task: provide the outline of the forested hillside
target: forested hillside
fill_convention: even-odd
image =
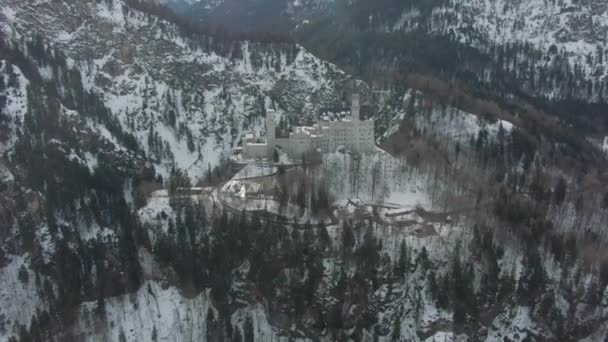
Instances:
[[[237,4],[230,1],[202,1],[176,8],[184,15],[207,24],[228,29],[287,33],[319,56],[335,63],[348,72],[364,79],[375,89],[386,91],[402,85],[428,91],[428,83],[437,78],[478,98],[491,99],[508,106],[525,103],[577,127],[586,136],[601,141],[608,131],[605,115],[608,91],[605,61],[606,49],[606,19],[608,9],[603,1],[574,2],[570,1],[454,1],[308,1],[256,0]],[[422,83],[411,81],[412,76],[425,79]]]
[[[8,0],[2,2],[3,30],[7,36],[20,41],[24,36],[42,40],[39,44],[61,50],[82,76],[83,87],[98,94],[112,111],[117,123],[132,134],[163,175],[167,176],[173,167],[186,169],[193,178],[218,162],[221,152],[230,150],[244,128],[255,128],[260,124],[266,103],[277,108],[279,115],[293,113],[312,114],[321,106],[341,104],[342,94],[349,82],[349,77],[332,65],[318,59],[300,47],[276,36],[232,35],[226,32],[213,32],[198,26],[187,25],[161,8],[134,1],[39,2],[35,3]]]

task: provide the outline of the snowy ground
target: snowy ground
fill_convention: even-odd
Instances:
[[[394,158],[386,153],[364,154],[359,161],[355,160],[349,155],[336,152],[332,154],[327,154],[323,156],[322,176],[330,191],[336,196],[337,200],[358,198],[364,202],[380,203],[385,202],[399,207],[411,209],[418,206],[429,208],[433,205],[428,193],[426,181],[424,176],[408,167],[403,160]]]
[[[173,287],[163,288],[159,283],[152,281],[147,281],[133,294],[107,298],[105,304],[105,320],[100,320],[95,311],[97,302],[86,302],[81,305],[79,319],[76,323],[75,331],[87,332],[91,334],[86,337],[90,341],[118,341],[121,334],[125,336],[127,341],[151,341],[155,332],[158,341],[191,341],[204,340],[206,336],[206,320],[207,310],[211,304],[208,293],[204,292],[193,298],[187,298],[181,295],[177,289]]]
[[[0,341],[11,333],[18,334],[18,326],[21,325],[29,326],[33,315],[39,310],[45,310],[47,305],[42,299],[38,292],[38,288],[36,285],[35,274],[29,269],[29,255],[22,256],[10,256],[8,265],[4,267],[0,268],[0,295],[0,320],[3,324],[4,328],[8,330],[7,335],[0,331]],[[19,273],[23,266],[25,267],[24,271],[27,276],[27,281],[23,281],[19,279]]]
[[[385,206],[391,208],[396,212],[422,208],[429,210],[433,207],[433,202],[427,190],[429,186],[427,177],[407,166],[403,160],[396,159],[378,148],[377,153],[360,155],[360,160],[347,153],[337,152],[323,155],[323,164],[315,177],[322,181],[335,200],[332,204],[341,209],[337,213],[355,217],[355,206],[348,203],[355,203],[359,206]],[[264,210],[289,218],[298,217],[298,221],[305,222],[316,222],[317,218],[311,216],[308,210],[303,211],[299,208],[291,204],[287,204],[282,207],[269,194],[263,193],[274,186],[272,177],[266,178],[271,183],[265,184],[255,177],[272,176],[277,170],[273,166],[247,165],[229,181],[223,185],[219,192],[225,204],[235,210],[259,211]],[[397,217],[386,221],[408,219],[403,217]]]
[[[273,175],[277,172],[277,168],[272,166],[252,165],[247,165],[237,173],[233,178],[235,180],[241,180],[251,178],[267,176]]]
[[[160,227],[166,232],[168,225],[168,218],[174,217],[174,213],[173,209],[170,205],[170,198],[167,196],[153,196],[148,199],[147,205],[139,209],[138,215],[142,223],[156,227]],[[155,194],[163,194],[166,190],[161,191],[156,191]]]
[[[96,302],[86,302],[81,305],[79,318],[75,323],[74,330],[77,335],[80,331],[82,339],[85,333],[88,341],[119,341],[122,334],[128,342],[145,341],[203,341],[207,339],[207,313],[211,310],[216,318],[219,315],[210,298],[209,289],[191,298],[184,297],[176,287],[166,287],[155,281],[147,280],[136,293],[106,299],[104,319],[102,320],[96,310]],[[270,341],[285,342],[293,340],[285,336],[280,336],[278,331],[271,327],[263,307],[259,304],[240,308],[232,315],[231,320],[234,326],[243,332],[246,319],[250,317],[253,324],[253,330],[255,341]],[[308,339],[295,339],[300,342],[309,341]]]
[[[524,341],[530,332],[534,334],[537,330],[530,315],[530,309],[527,307],[516,307],[512,313],[508,312],[503,313],[496,317],[492,323],[490,331],[489,330],[487,341]]]

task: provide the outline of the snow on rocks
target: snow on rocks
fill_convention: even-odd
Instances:
[[[251,319],[253,327],[254,337],[254,341],[269,341],[286,342],[290,341],[301,342],[307,342],[312,340],[305,338],[292,338],[284,334],[280,334],[278,330],[272,327],[269,322],[265,310],[261,304],[254,305],[239,309],[233,314],[231,320],[241,331],[245,331],[244,326],[247,319]]]
[[[463,143],[468,142],[471,137],[477,138],[481,134],[486,134],[488,139],[496,139],[501,134],[506,135],[511,132],[514,126],[511,122],[505,120],[486,118],[467,112],[453,106],[434,106],[430,112],[424,109],[423,101],[424,95],[420,92],[411,89],[405,92],[397,107],[388,106],[383,111],[390,114],[388,122],[388,128],[383,135],[383,138],[387,138],[398,131],[404,119],[410,118],[418,131],[428,131],[443,137],[451,141]],[[407,108],[414,108],[414,112],[407,112]]]
[[[7,140],[0,143],[0,154],[7,152],[12,150],[17,139],[17,131],[24,122],[24,117],[27,110],[27,86],[29,82],[24,76],[20,69],[12,64],[8,64],[5,60],[0,60],[0,77],[3,77],[3,84],[7,85],[4,91],[0,91],[0,97],[6,97],[6,103],[4,108],[2,114],[8,118],[8,132]],[[16,83],[9,81],[11,77]],[[12,77],[7,74],[12,73]]]
[[[293,113],[306,115],[314,113],[322,106],[339,103],[337,95],[350,77],[331,64],[320,60],[299,46],[267,45],[251,42],[237,44],[239,58],[221,55],[212,48],[192,39],[183,37],[177,27],[157,19],[149,21],[147,15],[136,10],[127,10],[123,1],[116,1],[111,5],[105,2],[39,2],[31,4],[13,0],[0,0],[0,6],[11,10],[3,10],[2,17],[7,19],[1,27],[4,32],[25,36],[45,28],[44,36],[50,45],[63,51],[68,59],[68,64],[80,69],[85,89],[100,93],[124,130],[134,134],[140,145],[155,163],[157,171],[166,177],[173,167],[184,169],[193,180],[219,162],[221,155],[235,147],[242,132],[247,129],[260,132],[261,123],[260,101],[272,97],[278,115]],[[33,10],[40,15],[31,16]],[[81,18],[92,18],[85,22]]]
[[[541,0],[519,1],[498,0],[494,1],[480,0],[451,0],[433,10],[430,20],[429,30],[433,33],[453,35],[455,40],[474,47],[482,47],[488,43],[498,46],[525,42],[534,46],[544,53],[552,48],[565,53],[571,66],[579,65],[588,78],[599,76],[604,78],[608,76],[605,68],[596,68],[589,62],[589,58],[602,58],[603,52],[601,46],[605,45],[606,33],[608,29],[608,4],[602,0],[591,0],[583,3],[575,1],[546,2]],[[407,28],[397,28],[402,30]]]
[[[191,298],[184,297],[177,288],[171,287],[165,288],[155,281],[147,281],[134,293],[105,299],[104,320],[99,321],[96,302],[86,302],[81,304],[77,321],[74,329],[88,335],[87,340],[92,342],[99,341],[120,340],[119,336],[123,335],[127,341],[152,341],[155,334],[158,341],[193,341],[206,339],[206,316],[211,303],[208,292],[203,292]],[[98,327],[101,323],[100,329],[93,329],[94,326]]]
[[[143,224],[148,224],[155,227],[158,226],[162,227],[163,231],[166,232],[169,224],[169,218],[174,218],[174,211],[170,204],[170,199],[166,190],[156,190],[150,197],[146,205],[138,210],[138,215]]]
[[[525,341],[531,333],[536,335],[537,331],[537,328],[530,315],[530,307],[519,306],[514,309],[513,312],[505,312],[498,315],[492,323],[488,332],[488,336],[486,340],[491,341],[500,341],[504,340],[515,341]]]
[[[29,326],[33,315],[39,310],[45,310],[46,304],[39,294],[35,279],[36,275],[29,267],[29,257],[25,255],[23,256],[9,256],[9,260],[8,264],[0,269],[0,305],[0,321],[7,331],[0,333],[0,340],[11,335],[11,334],[18,335],[19,329],[19,325]]]
[[[6,183],[4,182],[10,182],[14,180],[14,176],[7,167],[4,162],[5,161],[0,160],[0,182]]]

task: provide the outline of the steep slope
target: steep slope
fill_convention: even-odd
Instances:
[[[144,160],[132,137],[123,132],[97,97],[83,90],[81,83],[68,81],[80,79],[78,72],[69,69],[59,53],[40,53],[34,41],[12,42],[1,41],[0,50],[0,118],[2,122],[2,145],[0,190],[1,242],[0,252],[2,291],[1,295],[2,339],[20,335],[23,340],[31,328],[58,323],[62,318],[51,318],[48,313],[64,314],[84,298],[95,298],[95,293],[102,293],[107,290],[94,286],[89,278],[92,272],[99,275],[100,267],[81,260],[82,254],[89,252],[105,240],[104,254],[125,257],[126,246],[134,246],[119,237],[130,235],[125,227],[129,216],[127,206],[133,202],[128,190],[139,180],[152,179],[154,171]],[[115,259],[106,261],[104,268],[109,276],[120,269],[138,277],[135,265],[124,260],[124,264]],[[130,276],[113,282],[109,293],[121,293],[137,283]],[[119,254],[116,244],[120,240],[124,243]],[[35,53],[36,59],[23,52]]]
[[[479,1],[471,0],[464,2],[450,1],[445,5],[433,10],[434,14],[438,16],[435,20],[438,27],[444,26],[443,31],[452,29],[461,34],[462,39],[467,39],[472,42],[476,36],[489,42],[501,43],[522,41],[531,43],[546,49],[555,44],[559,50],[563,49],[580,59],[576,61],[580,64],[585,64],[584,60],[589,54],[599,59],[604,54],[607,28],[608,5],[601,1],[548,1]],[[440,16],[442,12],[449,13],[454,20],[446,20],[447,25],[441,25]],[[603,74],[605,70],[598,71]]]
[[[608,133],[608,122],[602,114],[606,112],[608,70],[605,65],[607,8],[603,1],[459,1],[438,0],[434,1],[296,1],[268,0],[264,1],[246,1],[242,7],[250,8],[271,7],[275,9],[262,12],[251,10],[244,11],[248,18],[238,22],[275,22],[273,29],[282,32],[290,32],[295,39],[322,58],[335,63],[348,72],[362,78],[375,88],[385,90],[403,85],[425,91],[425,82],[417,83],[408,81],[412,75],[438,78],[482,100],[492,100],[508,106],[523,104],[543,110],[580,130],[579,132],[600,142]],[[202,0],[182,11],[183,15],[215,25],[234,28],[232,14],[241,12],[231,10],[231,2],[222,2],[211,7]],[[251,27],[239,27],[237,23],[235,30],[251,30]],[[264,26],[252,30],[268,30]]]
[[[606,52],[608,5],[602,1],[523,1],[477,0],[457,1],[441,0],[418,3],[414,1],[393,1],[371,2],[361,0],[347,3],[328,1],[257,0],[246,2],[244,8],[253,9],[274,6],[274,11],[267,12],[245,11],[250,21],[257,20],[261,26],[266,21],[286,17],[291,23],[287,29],[299,29],[322,21],[326,18],[334,20],[339,29],[349,28],[370,32],[409,32],[421,30],[435,35],[450,35],[452,39],[476,47],[491,45],[499,46],[509,43],[529,43],[546,53],[553,44],[555,51],[564,51],[570,57],[572,65],[578,64],[591,69],[587,76],[606,76],[602,61]],[[183,13],[194,16],[201,16],[201,20],[207,21],[209,14],[216,18],[215,25],[228,24],[227,19],[234,14],[234,5],[229,1],[203,1],[188,4],[178,1],[165,1],[171,5],[191,6]],[[274,29],[286,29],[279,26]]]
[[[26,2],[7,0],[2,2],[2,28],[7,36],[25,37],[40,36],[52,47],[64,52],[71,65],[76,65],[82,72],[85,88],[101,94],[123,128],[131,132],[163,174],[167,175],[173,167],[187,169],[191,177],[196,177],[210,166],[216,165],[220,154],[234,146],[243,128],[259,126],[265,102],[274,102],[279,112],[313,114],[322,106],[341,104],[336,96],[349,85],[347,76],[332,65],[321,61],[298,46],[286,43],[272,44],[240,41],[224,37],[212,37],[188,33],[184,28],[138,11],[121,1]]]
[[[0,43],[0,126],[2,134],[0,164],[0,304],[0,341],[59,341],[158,340],[195,341],[206,335],[208,315],[214,311],[208,290],[190,298],[168,283],[150,254],[151,248],[137,218],[130,211],[134,204],[132,190],[140,184],[154,181],[154,167],[144,161],[143,153],[128,133],[123,132],[109,111],[95,94],[87,92],[79,82],[68,82],[81,79],[78,71],[69,67],[59,51],[40,49],[37,41],[27,40],[23,42]],[[262,309],[252,309],[257,336],[262,340],[273,334]]]

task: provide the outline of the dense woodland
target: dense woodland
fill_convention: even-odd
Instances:
[[[423,32],[397,33],[335,33],[334,38],[322,33],[324,25],[331,25],[329,20],[316,29],[302,33],[306,45],[325,58],[362,77],[380,89],[392,89],[406,86],[428,91],[424,84],[412,82],[410,78],[411,74],[424,76],[429,84],[437,78],[478,98],[490,99],[507,108],[527,103],[536,108],[575,126],[582,134],[599,134],[608,128],[605,116],[608,87],[605,80],[586,76],[581,65],[571,66],[564,54],[556,50],[540,51],[528,44],[509,44],[502,46],[489,45],[482,50],[471,48],[455,42],[448,36],[431,36]],[[587,67],[592,70],[603,67],[605,50],[599,49],[597,55],[589,57]],[[457,104],[458,97],[451,93],[452,104]]]
[[[10,82],[1,88],[19,88],[19,82],[27,81],[27,112],[17,131],[7,133],[19,136],[13,152],[3,157],[4,162],[9,164],[16,177],[15,181],[3,185],[3,233],[4,240],[3,252],[16,253],[29,253],[32,257],[31,267],[36,277],[28,280],[26,271],[22,281],[35,281],[50,311],[37,314],[31,327],[23,327],[19,341],[47,340],[49,332],[63,326],[62,317],[82,301],[96,298],[102,304],[104,297],[134,290],[139,286],[141,279],[136,253],[137,235],[142,236],[137,220],[125,201],[122,185],[124,179],[132,179],[136,182],[151,178],[155,171],[146,167],[134,138],[123,131],[98,96],[83,90],[78,71],[68,68],[61,54],[47,50],[39,38],[22,44],[1,42],[0,57],[6,62],[4,70]],[[104,125],[127,149],[127,154],[117,153],[113,145],[88,132],[84,123],[88,120]],[[102,237],[84,242],[78,229],[82,225],[112,227],[118,239],[106,242]],[[95,152],[99,158],[98,166],[93,172],[66,154],[66,150]],[[49,243],[54,247],[53,260],[45,260],[43,243]],[[53,77],[48,81],[39,74],[39,66],[52,69]],[[76,118],[67,118],[65,110],[74,110],[83,116]],[[41,207],[35,211],[30,210],[33,193]],[[48,232],[47,241],[40,241],[40,230]],[[24,74],[25,79],[16,78],[15,67]],[[13,118],[2,115],[3,122],[10,122]],[[111,262],[107,260],[111,256],[118,258]],[[1,103],[6,105],[6,98],[2,97]],[[6,107],[0,107],[1,114]]]
[[[176,24],[182,31],[184,35],[196,38],[202,36],[215,43],[211,46],[220,48],[223,44],[224,51],[230,51],[230,44],[239,44],[244,41],[257,42],[264,44],[289,44],[291,41],[288,35],[274,32],[258,32],[240,31],[230,30],[228,27],[212,26],[197,22],[184,16],[177,15],[169,7],[156,3],[143,0],[129,0],[125,3],[132,9],[146,13],[170,23]],[[115,0],[97,0],[100,1],[105,1],[112,6]]]

